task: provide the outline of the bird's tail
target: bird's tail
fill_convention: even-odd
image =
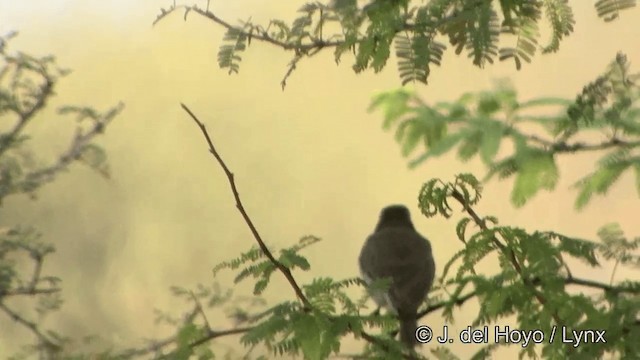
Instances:
[[[400,340],[410,349],[414,347],[417,343],[415,334],[417,327],[417,322],[415,315],[410,317],[401,317],[400,322]]]

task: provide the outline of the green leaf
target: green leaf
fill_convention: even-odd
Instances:
[[[242,59],[240,55],[247,48],[247,36],[242,28],[229,28],[224,36],[223,41],[230,43],[228,44],[222,45],[219,49],[217,57],[218,57],[218,63],[221,68],[229,68],[228,74],[239,73],[239,65]]]
[[[589,201],[594,193],[599,194],[605,194],[614,183],[630,165],[628,162],[620,162],[620,163],[604,166],[599,168],[593,173],[585,177],[574,184],[574,187],[580,189],[580,191],[575,203],[576,209],[582,209]]]
[[[519,172],[517,173],[511,197],[512,203],[517,207],[521,207],[541,189],[553,190],[557,184],[559,177],[558,169],[552,154],[538,151],[529,151],[526,155],[522,154],[517,158],[519,165]]]
[[[106,176],[109,176],[109,167],[107,161],[107,156],[105,151],[100,146],[93,144],[86,144],[80,151],[80,160],[91,168],[101,173]]]
[[[458,155],[460,159],[464,162],[468,161],[470,159],[479,151],[480,145],[482,141],[482,133],[480,130],[476,130],[475,132],[469,133],[462,143],[458,149]]]
[[[489,121],[483,121],[481,126],[482,130],[482,142],[480,148],[480,154],[481,158],[486,165],[492,164],[495,157],[499,149],[504,132],[504,127],[501,122],[488,120]]]
[[[418,157],[410,161],[409,166],[411,168],[413,168],[430,158],[442,155],[446,153],[462,140],[463,138],[467,136],[467,131],[461,129],[461,131],[451,134],[446,135],[432,145],[430,145],[427,151]]]
[[[374,98],[368,109],[369,112],[382,108],[384,115],[383,129],[387,130],[399,119],[409,111],[408,101],[412,98],[412,93],[403,89],[399,89],[397,90],[383,93],[376,96]]]
[[[336,342],[335,337],[330,334],[328,329],[330,322],[317,313],[316,315],[303,315],[294,320],[293,324],[293,328],[295,332],[297,342],[299,343],[305,359],[316,360],[322,360],[327,358]]]
[[[570,255],[585,262],[591,266],[599,266],[599,263],[595,254],[595,251],[599,244],[590,241],[569,237],[555,233],[548,233],[549,235],[559,239],[560,243],[557,248],[562,252]]]
[[[500,110],[501,106],[500,102],[495,95],[495,94],[487,92],[482,94],[479,99],[478,102],[477,110],[480,116],[489,116]]]
[[[437,348],[431,351],[435,358],[439,360],[460,360],[460,358],[454,354],[450,348],[442,346],[438,346]]]
[[[529,64],[537,49],[538,45],[537,39],[539,36],[537,17],[531,18],[522,17],[515,21],[509,24],[504,24],[502,32],[511,34],[517,39],[515,47],[508,47],[500,49],[500,60],[503,61],[511,58],[514,60],[517,71],[521,69],[522,59]]]
[[[254,286],[253,294],[256,295],[261,295],[262,293],[266,288],[269,282],[269,278],[262,278],[258,280]]]
[[[192,323],[188,323],[179,330],[177,337],[177,343],[183,345],[187,345],[199,335],[199,331],[196,325]]]
[[[471,220],[470,218],[466,217],[465,217],[459,221],[456,227],[456,232],[457,236],[461,241],[466,242],[465,234],[467,227]]]
[[[563,37],[570,35],[573,31],[573,26],[575,22],[572,10],[568,3],[568,0],[549,0],[544,1],[545,13],[552,28],[552,35],[548,45],[543,48],[542,52],[545,53],[556,52],[559,48],[559,44]]]
[[[288,268],[291,269],[298,267],[305,271],[310,270],[310,265],[306,258],[298,254],[294,251],[290,249],[281,250],[281,254],[279,258],[279,261]]]
[[[401,152],[403,156],[407,156],[414,151],[417,146],[422,138],[426,135],[425,132],[429,130],[420,125],[420,120],[416,119],[412,119],[407,121],[397,128],[400,129],[405,129],[401,136],[397,137],[397,139],[401,144]]]
[[[595,4],[596,9],[599,17],[603,18],[604,21],[609,22],[614,20],[619,17],[619,12],[623,10],[629,9],[635,7],[637,1],[633,0],[598,0]]]

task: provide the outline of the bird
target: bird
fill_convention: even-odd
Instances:
[[[370,295],[379,306],[387,309],[399,317],[400,327],[400,341],[412,350],[417,343],[415,335],[417,324],[417,312],[419,307],[425,299],[432,286],[435,275],[435,264],[430,241],[417,232],[411,220],[410,213],[407,207],[403,205],[390,205],[381,210],[378,222],[373,233],[366,239],[359,256],[359,266],[362,278],[369,285],[379,279],[386,278],[391,280],[388,289],[383,293],[370,289]]]

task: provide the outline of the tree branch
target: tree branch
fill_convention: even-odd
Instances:
[[[328,47],[335,47],[344,43],[344,41],[325,41],[317,39],[309,43],[299,43],[287,42],[275,39],[269,35],[265,30],[260,33],[250,33],[228,23],[210,11],[201,9],[195,5],[192,6],[184,5],[172,6],[167,10],[161,9],[162,12],[156,18],[153,23],[153,25],[157,24],[161,19],[180,8],[185,9],[185,20],[187,14],[192,11],[210,20],[228,30],[234,30],[245,36],[273,45],[288,51],[294,51],[304,53],[314,49],[320,49]]]
[[[6,314],[16,322],[22,325],[28,329],[38,338],[42,345],[46,346],[47,348],[55,350],[60,348],[60,344],[55,343],[55,342],[47,337],[39,328],[35,323],[28,320],[23,317],[19,314],[8,307],[0,300],[0,310],[4,311]]]
[[[240,213],[262,251],[269,260],[285,277],[294,291],[297,297],[307,310],[311,309],[311,305],[293,276],[289,268],[276,259],[264,242],[246,211],[243,205],[234,179],[234,175],[229,169],[226,164],[217,151],[204,124],[199,120],[187,106],[181,103],[181,107],[185,110],[198,126],[206,140],[209,147],[209,151],[215,158],[223,170],[226,176],[234,198],[236,203],[236,207]]]
[[[614,137],[608,140],[597,143],[584,143],[582,142],[568,143],[564,141],[554,142],[535,135],[528,135],[522,134],[529,140],[540,145],[554,153],[573,153],[583,151],[598,151],[618,147],[625,147],[632,148],[640,146],[640,141],[630,141]]]

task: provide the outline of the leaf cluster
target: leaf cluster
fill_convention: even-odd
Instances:
[[[360,316],[359,312],[365,304],[351,300],[345,290],[355,285],[363,285],[362,280],[355,278],[338,281],[329,278],[315,278],[308,284],[301,287],[312,308],[305,308],[298,302],[285,301],[277,304],[256,316],[251,317],[249,322],[252,326],[241,339],[242,343],[250,348],[262,344],[275,356],[303,354],[305,358],[316,359],[326,359],[330,354],[339,352],[341,338],[350,333],[359,333],[365,326],[382,327],[395,323],[395,319],[388,317]],[[232,260],[221,263],[214,268],[215,274],[224,269],[236,270],[238,274],[235,279],[237,283],[252,276],[255,280],[254,295],[260,295],[268,286],[270,277],[276,269],[275,265],[265,257],[259,248],[254,247]],[[317,237],[307,236],[302,238],[298,244],[280,251],[279,261],[291,269],[298,268],[308,271],[309,265],[306,259],[298,253],[302,249],[319,241]]]
[[[419,4],[408,0],[375,0],[360,8],[356,0],[332,0],[328,5],[317,1],[307,3],[298,10],[299,16],[289,23],[279,19],[272,20],[265,26],[246,21],[237,26],[230,25],[210,11],[186,5],[184,15],[194,12],[222,26],[227,30],[218,53],[218,63],[221,68],[228,69],[230,74],[238,72],[243,53],[254,39],[272,44],[295,53],[282,84],[284,88],[286,80],[302,57],[313,56],[324,49],[333,48],[336,63],[340,62],[344,54],[350,53],[354,56],[353,70],[357,73],[370,69],[379,73],[395,51],[401,83],[414,82],[427,83],[432,65],[439,65],[448,43],[458,55],[464,52],[474,65],[482,67],[495,61],[513,61],[518,70],[524,62],[530,62],[536,52],[549,53],[558,51],[562,40],[573,32],[574,14],[568,0],[434,0]],[[621,11],[635,7],[635,0],[601,0],[594,4],[599,17],[606,21],[618,18]],[[545,45],[539,45],[541,23],[550,28],[550,38]],[[163,9],[154,24],[178,8],[174,5],[168,11]]]
[[[237,258],[217,264],[213,269],[214,277],[220,270],[227,269],[233,270],[240,269],[239,274],[234,278],[234,283],[238,283],[243,280],[249,277],[253,277],[257,281],[254,285],[254,295],[259,295],[264,291],[268,284],[272,275],[277,269],[276,265],[267,258],[259,247],[253,246],[248,251],[244,252]],[[291,270],[298,268],[305,271],[309,270],[310,266],[307,259],[299,254],[299,251],[321,240],[313,236],[305,236],[295,245],[281,250],[280,255],[277,260],[286,267]]]
[[[607,343],[585,344],[572,348],[557,338],[551,343],[548,338],[541,344],[530,344],[521,350],[521,357],[561,359],[602,358],[606,354],[621,358],[637,358],[640,354],[640,346],[629,336],[640,333],[640,322],[636,316],[640,311],[640,282],[631,280],[609,284],[575,278],[565,259],[575,259],[595,269],[600,267],[599,257],[629,266],[639,266],[640,254],[638,250],[639,239],[627,240],[617,225],[605,226],[599,233],[602,243],[567,236],[550,231],[538,231],[530,232],[518,227],[499,225],[493,217],[480,218],[472,208],[482,194],[477,180],[470,174],[460,174],[453,182],[447,183],[434,179],[424,184],[420,197],[420,207],[426,216],[451,216],[450,200],[460,203],[466,215],[458,222],[457,235],[463,246],[445,265],[440,281],[454,299],[471,287],[480,303],[479,310],[471,326],[498,324],[504,328],[505,319],[515,317],[517,323],[511,327],[523,330],[542,330],[547,338],[555,329],[597,329],[606,331]],[[475,269],[490,257],[499,264],[500,270],[494,274],[477,273]],[[507,343],[486,346],[473,358],[482,358]],[[449,303],[443,313],[448,322],[452,322],[455,304]],[[569,286],[584,286],[598,291],[592,294],[572,291]],[[475,229],[469,235],[469,224],[476,224]]]
[[[586,86],[574,101],[556,98],[543,98],[520,102],[515,91],[508,83],[500,83],[495,90],[464,94],[453,102],[443,102],[430,105],[425,103],[413,92],[402,89],[380,94],[372,102],[369,110],[381,110],[383,114],[383,129],[393,130],[404,157],[417,153],[408,163],[413,168],[433,157],[441,156],[457,148],[457,155],[463,162],[478,156],[488,170],[483,180],[515,178],[511,198],[513,205],[522,206],[540,190],[554,190],[560,177],[557,161],[560,155],[591,151],[604,152],[593,172],[581,178],[574,186],[579,192],[575,205],[578,209],[584,207],[594,194],[605,194],[625,171],[632,170],[635,174],[636,191],[640,197],[640,93],[639,74],[630,74],[628,62],[623,54],[619,54],[603,74]],[[600,137],[600,142],[585,142],[588,137]]]

